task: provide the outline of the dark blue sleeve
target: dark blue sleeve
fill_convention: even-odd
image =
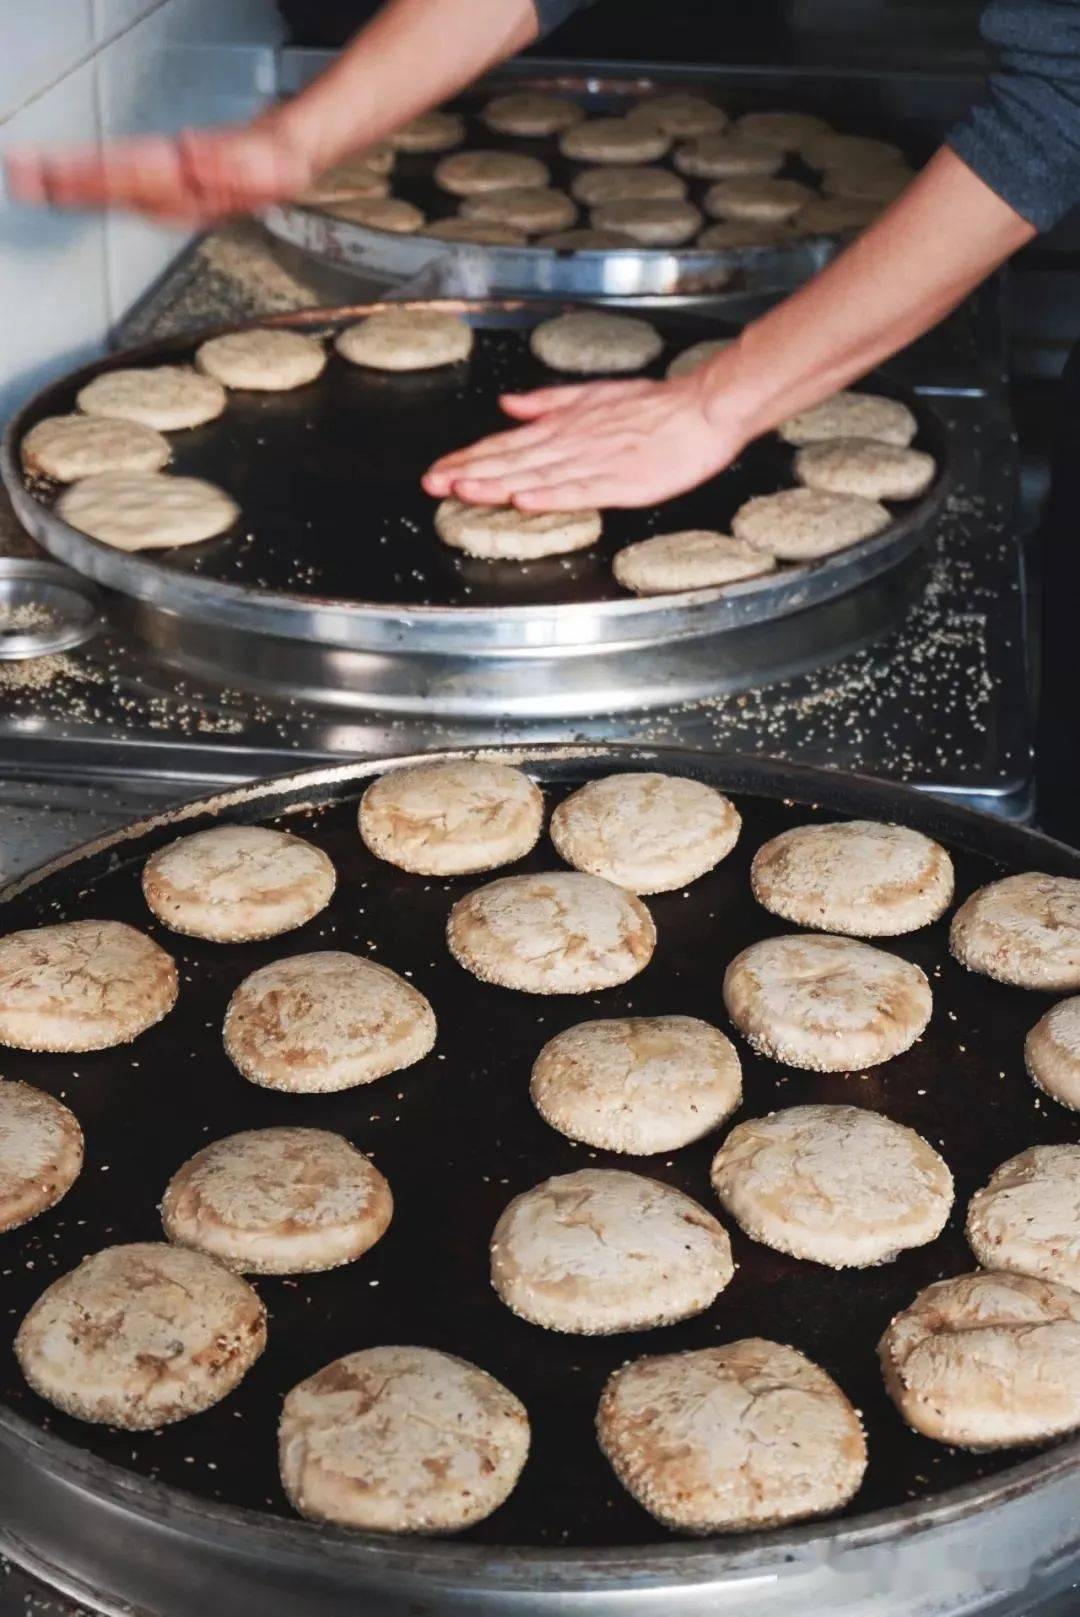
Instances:
[[[1080,0],[991,0],[982,17],[982,33],[995,58],[986,94],[948,138],[948,144],[967,165],[1025,219],[1042,231],[1053,225],[1080,200]]]
[[[572,14],[590,4],[593,0],[534,0],[540,28],[540,37],[543,37],[569,18]]]

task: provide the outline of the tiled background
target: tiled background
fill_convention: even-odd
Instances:
[[[274,0],[0,0],[0,152],[23,145],[91,142],[120,135],[243,119],[264,102],[275,88],[275,49],[283,29]],[[0,425],[20,401],[54,374],[100,350],[111,327],[164,269],[184,244],[184,235],[131,217],[52,213],[16,205],[6,196],[0,176]]]

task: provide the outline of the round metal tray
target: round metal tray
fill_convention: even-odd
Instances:
[[[340,1129],[372,1153],[396,1191],[391,1231],[359,1264],[323,1275],[257,1282],[271,1312],[268,1353],[219,1407],[154,1435],[113,1432],[66,1418],[30,1393],[9,1354],[0,1371],[0,1544],[16,1558],[104,1611],[187,1617],[211,1605],[216,1617],[248,1617],[269,1603],[302,1617],[589,1613],[761,1617],[910,1617],[1033,1611],[1042,1592],[1071,1584],[1080,1558],[1080,1440],[1036,1454],[967,1454],[925,1441],[905,1428],[882,1389],[873,1345],[890,1316],[930,1280],[973,1266],[962,1234],[965,1202],[998,1163],[1029,1143],[1077,1139],[1078,1118],[1042,1099],[1023,1073],[1022,1041],[1048,1000],[965,972],[946,952],[946,921],[888,944],[932,974],[936,1012],[921,1043],[883,1067],[859,1076],[794,1074],[742,1048],[746,1117],[797,1100],[856,1101],[918,1129],[941,1147],[957,1179],[957,1208],[939,1240],[872,1270],[836,1272],[781,1256],[733,1231],[737,1278],[706,1313],[676,1326],[609,1339],[541,1333],[501,1306],[488,1284],[486,1241],[507,1200],[544,1177],[582,1165],[583,1152],[542,1123],[527,1097],[527,1073],[539,1046],[557,1031],[591,1016],[679,1011],[723,1022],[719,983],[726,960],[750,941],[785,929],[751,900],[748,861],[763,839],[806,819],[857,816],[912,824],[948,844],[956,862],[959,899],[1001,873],[1032,868],[1080,877],[1080,854],[1045,838],[896,787],[828,771],[665,750],[552,747],[496,750],[540,781],[550,804],[583,781],[618,769],[657,768],[704,778],[734,795],[745,829],[733,855],[687,891],[649,899],[661,937],[655,959],[635,982],[596,997],[535,1000],[479,983],[453,965],[442,939],[449,905],[478,878],[430,883],[371,859],[355,832],[356,799],[385,761],[322,770],[236,789],[133,826],[66,855],[1,893],[0,930],[81,916],[115,917],[155,932],[182,964],[179,1005],[130,1049],[83,1056],[19,1055],[17,1075],[67,1098],[85,1125],[89,1155],[83,1176],[58,1208],[3,1239],[8,1331],[51,1279],[103,1244],[160,1237],[156,1204],[167,1177],[206,1138],[287,1121]],[[591,1422],[603,1380],[623,1359],[753,1335],[788,1339],[832,1372],[865,1415],[871,1463],[861,1494],[842,1516],[784,1531],[680,1541],[659,1528],[619,1487],[596,1447]],[[453,1541],[410,1540],[312,1525],[293,1518],[277,1485],[273,1431],[284,1391],[335,1355],[382,1341],[421,1341],[479,1361],[520,1394],[533,1415],[534,1448],[515,1494],[489,1520]],[[414,974],[441,1021],[436,1052],[409,1071],[339,1096],[288,1097],[246,1084],[230,1067],[219,1044],[223,1006],[241,977],[273,957],[325,946],[357,949]],[[151,924],[138,887],[142,861],[165,841],[222,819],[285,824],[328,849],[341,876],[332,906],[305,929],[270,942],[226,947],[177,937]],[[713,1137],[665,1158],[594,1157],[675,1183],[706,1204]],[[551,869],[557,862],[547,839],[518,869]]]
[[[707,250],[690,245],[676,249],[635,247],[570,251],[531,246],[494,247],[445,242],[422,231],[414,235],[394,234],[340,219],[318,208],[289,204],[268,208],[262,216],[271,233],[314,256],[388,285],[424,282],[426,293],[467,297],[518,296],[602,300],[791,290],[810,278],[837,253],[840,236],[797,237],[780,247]],[[635,101],[657,90],[676,88],[716,98],[711,83],[680,77],[676,85],[654,77],[562,72],[523,75],[493,74],[451,104],[468,118],[470,147],[534,154],[548,164],[554,185],[565,187],[574,171],[589,165],[564,158],[555,139],[518,139],[489,130],[476,115],[492,95],[523,89],[566,95],[584,105],[591,116],[622,115]],[[418,204],[428,218],[454,215],[458,199],[439,190],[430,175],[441,154],[399,154],[394,168],[394,194]],[[741,111],[743,96],[726,88],[721,96],[726,107]],[[692,200],[699,203],[710,182],[688,180]],[[809,174],[792,161],[783,172],[806,179]]]
[[[92,637],[101,624],[97,592],[87,581],[69,569],[51,562],[3,556],[0,560],[0,661],[30,659],[74,648]]]
[[[0,469],[21,521],[53,555],[91,578],[153,607],[228,633],[240,631],[359,652],[415,657],[566,658],[568,687],[574,686],[574,658],[584,653],[628,650],[736,630],[805,610],[845,594],[898,565],[929,540],[953,478],[948,434],[932,407],[874,376],[866,385],[905,398],[920,420],[919,442],[936,455],[940,473],[924,498],[903,506],[883,533],[821,562],[789,567],[733,586],[648,598],[624,595],[610,573],[610,557],[625,543],[653,532],[686,528],[725,528],[743,499],[793,484],[790,450],[773,437],[757,441],[726,473],[659,508],[606,512],[604,538],[589,551],[528,565],[476,561],[442,546],[431,527],[434,504],[419,486],[419,475],[437,453],[506,424],[496,405],[499,391],[543,385],[553,374],[532,357],[524,333],[554,311],[550,304],[506,300],[438,303],[461,314],[477,329],[477,344],[469,364],[402,376],[364,371],[332,355],[319,381],[283,395],[232,392],[225,415],[197,430],[172,435],[175,470],[215,480],[236,498],[243,514],[235,529],[215,541],[165,552],[125,553],[85,536],[58,517],[45,490],[22,477],[19,448],[24,434],[42,417],[67,412],[89,378],[116,367],[189,362],[203,335],[174,338],[99,361],[48,387],[11,420],[0,449]],[[649,312],[665,339],[664,353],[647,373],[659,376],[676,351],[726,328],[695,311]],[[254,323],[327,335],[385,305],[364,304],[346,309],[305,311]]]

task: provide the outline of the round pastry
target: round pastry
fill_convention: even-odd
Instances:
[[[24,930],[0,937],[0,1044],[29,1051],[78,1052],[101,1050],[127,1043],[162,1019],[175,1003],[179,987],[175,962],[163,949],[139,931],[121,922],[84,920]]]
[[[217,486],[196,477],[175,477],[160,472],[106,472],[68,485],[57,502],[57,513],[71,526],[105,544],[126,551],[166,548],[201,542],[226,532],[241,515],[236,503]]]
[[[325,208],[344,203],[387,198],[390,193],[390,182],[385,173],[381,173],[363,163],[358,162],[341,171],[334,169],[322,176],[297,199],[301,205]]]
[[[916,498],[930,488],[938,468],[932,456],[916,449],[885,444],[871,439],[846,438],[809,444],[799,450],[795,458],[795,474],[804,486],[833,493],[855,495],[872,500],[904,501]]]
[[[732,1130],[713,1160],[710,1179],[723,1206],[750,1238],[792,1256],[836,1268],[865,1267],[891,1261],[903,1251],[930,1243],[942,1232],[953,1203],[953,1180],[946,1163],[921,1135],[875,1112],[844,1105],[803,1105],[741,1123]]]
[[[23,466],[28,474],[49,477],[66,484],[108,472],[156,472],[167,463],[171,455],[171,449],[167,439],[155,429],[136,422],[93,416],[73,414],[40,420],[23,438],[20,449]]]
[[[950,950],[963,965],[997,980],[1025,988],[1055,991],[1080,990],[1080,879],[1032,873],[1009,876],[977,891],[954,913],[950,934]]]
[[[454,905],[448,923],[448,946],[456,961],[484,982],[535,994],[590,993],[626,982],[643,971],[655,950],[656,932],[650,913],[637,897],[610,882],[572,871],[503,878],[473,891]]]
[[[481,114],[482,121],[490,128],[500,133],[529,138],[541,138],[553,135],[585,118],[584,110],[574,102],[564,97],[541,92],[519,91],[497,96],[487,103]]]
[[[395,234],[414,234],[424,229],[425,217],[421,210],[409,202],[398,198],[350,198],[327,205],[324,210],[333,217],[358,223],[368,228],[386,231]]]
[[[229,1003],[224,1024],[224,1049],[244,1077],[261,1086],[296,1093],[328,1093],[352,1088],[415,1064],[433,1049],[436,1029],[434,1012],[424,996],[395,972],[370,960],[340,951],[322,951],[279,959],[253,972],[238,986]]]
[[[396,150],[408,153],[444,152],[461,145],[466,137],[465,120],[458,114],[441,110],[433,110],[414,118],[391,133],[387,138],[390,145]]]
[[[266,1311],[252,1287],[211,1258],[158,1242],[112,1246],[85,1259],[78,1267],[51,1284],[26,1315],[15,1339],[15,1350],[22,1372],[35,1392],[66,1413],[84,1421],[133,1430],[154,1430],[210,1408],[235,1388],[265,1348]]]
[[[712,360],[732,346],[736,339],[729,338],[703,340],[692,345],[674,358],[668,366],[666,374],[669,379],[675,379],[691,373]]]
[[[545,164],[533,156],[497,151],[468,151],[454,154],[441,160],[436,166],[434,176],[436,183],[443,189],[459,196],[467,196],[510,188],[545,187],[549,184],[549,170]]]
[[[725,179],[711,186],[704,198],[705,210],[711,215],[722,219],[739,221],[744,220],[772,223],[784,223],[794,218],[814,199],[815,193],[797,181],[786,179],[746,177]]]
[[[918,425],[911,411],[902,402],[878,395],[850,392],[841,392],[786,420],[778,429],[779,435],[787,442],[796,446],[841,438],[863,438],[903,447],[908,446],[916,436]]]
[[[202,373],[213,377],[227,387],[260,391],[286,391],[309,383],[321,374],[326,364],[326,354],[321,342],[297,332],[287,330],[260,329],[234,332],[204,342],[196,352],[196,365]]]
[[[530,1434],[527,1412],[519,1400],[492,1376],[464,1360],[423,1347],[379,1346],[343,1356],[293,1388],[285,1398],[279,1429],[279,1459],[283,1486],[296,1511],[311,1519],[382,1532],[429,1534],[457,1531],[481,1521],[501,1505],[514,1488],[528,1454]]]
[[[748,139],[736,133],[707,135],[678,148],[673,159],[676,168],[691,177],[715,180],[746,177],[772,177],[783,167],[784,157],[782,151],[763,142]]]
[[[905,1051],[922,1035],[932,1012],[930,984],[919,967],[875,947],[843,937],[792,935],[765,939],[740,952],[727,968],[723,988],[724,1002],[734,1024],[757,1052],[791,1066],[821,1072],[841,1072],[877,1065]]]
[[[682,200],[686,194],[686,183],[669,170],[661,167],[609,165],[581,170],[571,182],[570,192],[577,201],[591,208],[614,202],[666,200]]]
[[[1039,1276],[1080,1291],[1080,1144],[1035,1145],[997,1167],[987,1184],[970,1200],[965,1231],[974,1256],[983,1268]]]
[[[563,1031],[545,1045],[532,1068],[530,1092],[538,1111],[551,1126],[572,1139],[599,1148],[638,1156],[676,1150],[710,1132],[737,1107],[741,1098],[741,1068],[734,1046],[720,1031],[695,1017],[658,1016],[589,1021]]]
[[[81,1173],[84,1154],[83,1134],[77,1119],[67,1106],[46,1092],[16,1080],[0,1081],[0,1233],[15,1229],[56,1205],[66,1195]]]
[[[616,231],[645,246],[680,246],[691,240],[698,233],[703,221],[699,210],[687,201],[676,199],[612,201],[597,207],[591,212],[591,223],[596,229]]]
[[[1061,1104],[1075,1110],[1080,1110],[1080,997],[1063,1000],[1052,1007],[1036,1024],[1027,1035],[1024,1052],[1026,1068],[1034,1083]]]
[[[713,787],[695,780],[653,772],[619,773],[589,782],[556,806],[549,825],[552,842],[562,858],[576,868],[641,894],[676,890],[699,878],[728,855],[738,839],[742,819],[730,801]]]
[[[815,115],[798,112],[765,110],[749,112],[739,117],[735,130],[741,135],[770,146],[783,153],[805,151],[811,144],[833,137],[834,133],[827,121]]]
[[[702,96],[683,92],[670,92],[652,95],[635,106],[629,115],[635,122],[643,122],[676,139],[700,136],[723,129],[728,124],[728,116],[723,110]]]
[[[387,371],[412,371],[448,365],[467,359],[473,348],[472,328],[456,314],[432,309],[389,309],[372,314],[361,321],[342,330],[336,341],[336,349],[349,363]]]
[[[480,559],[529,561],[578,551],[592,546],[601,537],[602,517],[596,510],[525,513],[512,506],[471,505],[451,496],[441,502],[435,511],[434,524],[439,538],[448,546]]]
[[[542,187],[503,189],[466,198],[460,207],[463,217],[507,224],[528,234],[556,231],[573,225],[578,215],[577,207],[565,192]]]
[[[708,226],[702,231],[696,244],[698,248],[713,251],[732,251],[765,249],[783,245],[792,239],[792,228],[788,225],[745,220],[724,220]]]
[[[904,152],[895,144],[872,137],[845,135],[833,130],[825,129],[812,135],[801,143],[801,155],[810,166],[822,172],[843,168],[854,169],[886,169],[906,162]]]
[[[613,562],[614,576],[620,584],[641,596],[719,587],[774,570],[774,559],[726,535],[701,531],[688,531],[658,536],[629,545],[617,553]]]
[[[940,1442],[976,1451],[1040,1443],[1080,1428],[1080,1293],[1041,1278],[1000,1272],[980,1271],[931,1284],[891,1322],[878,1347],[886,1389],[910,1428]]]
[[[856,937],[892,936],[914,931],[939,919],[951,902],[954,884],[952,861],[943,847],[921,833],[902,826],[857,820],[832,824],[797,826],[768,841],[756,853],[751,868],[751,883],[755,898],[768,910],[798,925]]]
[[[592,310],[581,310],[554,317],[537,325],[530,334],[530,347],[537,358],[555,370],[576,374],[633,372],[649,364],[662,352],[663,340],[654,327],[644,320]]]
[[[151,911],[175,932],[214,941],[239,942],[274,937],[304,924],[327,906],[336,886],[336,872],[327,854],[299,837],[260,826],[221,825],[180,838],[155,852],[143,867],[142,892]]]
[[[534,243],[536,247],[568,251],[590,250],[594,251],[631,248],[636,245],[629,238],[611,230],[600,230],[590,227],[576,227],[570,229],[540,236]]]
[[[118,369],[100,374],[81,389],[76,398],[77,408],[88,415],[131,421],[165,432],[192,428],[218,417],[226,409],[227,395],[221,383],[187,366],[160,366],[135,369]]]
[[[494,761],[477,758],[420,764],[393,770],[379,777],[365,791],[359,808],[359,830],[366,847],[376,856],[400,868],[421,875],[452,876],[494,869],[524,857],[537,843],[543,825],[544,803],[542,793],[522,770]]]
[[[564,156],[583,162],[628,164],[652,162],[664,156],[671,146],[671,137],[644,120],[631,118],[607,117],[580,122],[563,131],[559,137],[559,145]]]
[[[731,521],[734,537],[779,559],[795,562],[818,559],[839,552],[882,531],[891,522],[889,511],[878,502],[851,495],[834,494],[803,487],[751,498],[740,507]]]
[[[341,1135],[313,1128],[283,1127],[246,1131],[211,1143],[182,1165],[166,1188],[161,1211],[166,1236],[177,1246],[202,1251],[240,1273],[291,1274],[328,1270],[353,1261],[371,1248],[388,1229],[394,1205],[388,1183],[366,1157]]]
[[[860,1418],[833,1379],[794,1348],[762,1339],[750,1338],[716,1347],[638,1360],[615,1371],[606,1383],[597,1415],[597,1441],[621,1482],[644,1509],[671,1530],[697,1534],[764,1529],[837,1511],[857,1493],[868,1461]]]
[[[730,1281],[734,1271],[727,1234],[715,1219],[688,1196],[668,1185],[621,1170],[587,1169],[549,1179],[514,1199],[501,1215],[492,1237],[492,1284],[511,1311],[543,1328],[574,1334],[605,1335],[674,1323],[705,1310]]]
[[[456,216],[431,222],[425,228],[425,234],[440,240],[479,245],[508,246],[528,246],[528,238],[524,232],[504,223],[493,221],[483,221]]]
[[[829,196],[813,201],[798,215],[791,228],[800,236],[844,234],[862,230],[880,215],[881,209],[878,204],[845,196]]]

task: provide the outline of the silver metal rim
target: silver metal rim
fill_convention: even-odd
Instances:
[[[133,1476],[6,1410],[0,1419],[0,1450],[43,1468],[78,1491],[88,1491],[147,1521],[200,1539],[237,1543],[269,1564],[293,1562],[301,1568],[313,1550],[333,1563],[392,1578],[468,1579],[475,1592],[535,1590],[538,1574],[556,1579],[559,1592],[601,1592],[632,1576],[636,1586],[715,1583],[757,1572],[775,1574],[810,1556],[819,1561],[833,1542],[850,1551],[887,1543],[905,1529],[936,1530],[1004,1505],[1018,1495],[1080,1475],[1080,1439],[1075,1438],[994,1477],[950,1490],[935,1501],[916,1501],[852,1519],[825,1520],[798,1527],[703,1541],[682,1540],[641,1548],[599,1548],[563,1552],[530,1547],[501,1549],[443,1540],[415,1540],[288,1520],[226,1505],[207,1506],[180,1491]],[[0,904],[87,858],[123,848],[145,834],[199,817],[294,794],[303,803],[316,791],[348,788],[386,771],[436,759],[491,757],[522,765],[563,760],[609,758],[616,764],[644,760],[676,771],[688,755],[676,749],[557,745],[466,749],[372,760],[271,779],[187,803],[71,850],[0,891]],[[764,774],[796,797],[822,802],[841,798],[845,781],[872,797],[874,811],[887,818],[923,823],[937,833],[981,847],[988,836],[986,816],[959,806],[934,804],[911,789],[872,779],[771,761],[733,757],[724,761],[732,774],[747,773],[747,791]],[[1030,859],[1046,848],[1073,865],[1078,855],[1038,833],[994,824],[990,832],[997,840],[1014,839]]]
[[[846,592],[891,568],[927,541],[929,525],[950,492],[954,475],[946,458],[931,492],[898,517],[882,533],[832,557],[726,587],[667,595],[545,607],[515,606],[488,608],[378,605],[292,596],[175,572],[138,553],[120,552],[75,530],[29,491],[20,472],[19,443],[39,412],[35,398],[11,419],[0,445],[0,472],[21,522],[52,555],[86,577],[160,609],[222,627],[368,652],[520,656],[634,646],[718,633],[787,615]],[[387,309],[440,307],[478,323],[495,315],[526,327],[552,315],[552,305],[534,300],[454,300],[360,304],[348,308],[304,310],[219,329],[273,326],[317,330]],[[203,333],[127,351],[111,358],[116,366],[138,364],[200,341]],[[101,368],[93,364],[74,373],[69,383],[76,388]],[[918,407],[933,417],[924,400]]]

